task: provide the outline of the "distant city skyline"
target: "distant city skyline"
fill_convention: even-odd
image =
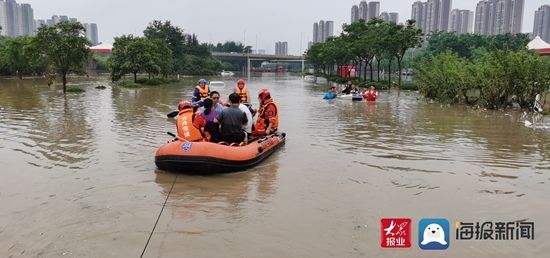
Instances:
[[[16,0],[0,0],[0,26],[1,28],[0,35],[11,37],[24,36],[31,36],[35,35],[37,30],[42,26],[52,26],[60,22],[67,21],[76,22],[77,18],[70,18],[64,15],[53,15],[51,19],[35,19],[34,10],[30,4],[26,3],[17,3]],[[98,27],[96,23],[83,23],[83,25],[86,29],[86,37],[91,41],[92,45],[97,45],[99,42]]]
[[[275,41],[287,41],[289,45],[289,54],[297,54],[306,49],[308,41],[312,41],[312,23],[321,19],[334,21],[334,34],[338,35],[342,31],[341,26],[345,23],[350,23],[350,10],[353,5],[358,5],[361,0],[346,0],[322,2],[310,0],[297,1],[281,0],[275,2],[269,1],[252,4],[243,0],[236,0],[229,2],[225,2],[210,0],[197,1],[185,0],[180,1],[158,0],[154,3],[159,6],[170,6],[170,8],[152,8],[148,5],[136,4],[136,1],[124,0],[109,1],[105,0],[86,1],[82,0],[20,0],[33,6],[35,19],[43,19],[54,14],[66,14],[84,21],[92,21],[98,24],[100,41],[113,43],[113,37],[125,34],[141,35],[146,26],[153,20],[170,20],[174,24],[182,27],[186,33],[193,33],[197,34],[201,42],[210,42],[215,43],[229,41],[236,41],[243,42],[257,49],[263,49],[270,53],[274,53]],[[399,23],[411,18],[411,7],[414,0],[379,0],[381,12],[394,12],[399,14]],[[546,4],[550,4],[550,0],[527,0],[525,4],[522,32],[533,32],[535,11],[540,7]],[[479,0],[454,0],[452,9],[457,9],[474,11]],[[316,11],[304,12],[304,10],[310,10],[313,5]]]

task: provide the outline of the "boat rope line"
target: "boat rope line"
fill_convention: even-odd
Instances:
[[[160,211],[155,223],[146,243],[142,252],[140,258],[143,258],[144,255],[149,243],[156,228],[160,219],[164,209],[170,196],[173,189],[175,185],[178,175],[176,175],[173,180],[172,185],[168,194],[167,195],[163,205]]]

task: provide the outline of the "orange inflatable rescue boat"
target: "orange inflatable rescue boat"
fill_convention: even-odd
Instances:
[[[281,146],[285,143],[286,133],[278,133],[264,137],[255,139],[245,146],[232,146],[208,142],[191,142],[178,138],[162,146],[156,151],[155,162],[158,168],[166,171],[188,173],[208,173],[231,172],[243,170],[255,166],[271,155]]]

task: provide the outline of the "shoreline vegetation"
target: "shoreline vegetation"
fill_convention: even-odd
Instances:
[[[167,84],[173,82],[169,77],[190,76],[196,75],[205,76],[213,75],[224,70],[235,70],[235,65],[222,62],[212,57],[211,51],[223,51],[227,49],[240,49],[251,52],[252,46],[244,46],[240,43],[230,42],[214,45],[199,42],[196,34],[186,34],[180,27],[174,26],[168,21],[153,20],[145,29],[143,38],[132,35],[125,35],[115,38],[114,48],[111,56],[104,56],[90,52],[91,43],[85,36],[85,29],[80,22],[65,21],[52,26],[43,26],[39,28],[36,36],[5,37],[0,35],[0,76],[14,76],[20,79],[28,77],[39,77],[46,78],[48,85],[53,85],[59,78],[63,85],[63,92],[67,92],[67,80],[69,75],[88,76],[89,61],[95,61],[94,68],[108,72],[113,83],[120,80],[128,74],[133,75],[134,86],[141,85],[154,85]],[[138,79],[138,74],[147,74],[147,80]],[[121,83],[128,86],[128,83]]]
[[[543,95],[550,90],[550,59],[527,50],[529,39],[527,34],[508,34],[489,36],[470,34],[460,34],[445,32],[435,32],[425,36],[414,27],[415,21],[407,21],[406,26],[374,19],[366,23],[360,21],[345,26],[341,35],[327,39],[327,43],[316,43],[307,51],[307,60],[313,64],[317,75],[324,75],[329,82],[344,83],[350,79],[360,88],[372,86],[382,89],[392,88],[417,90],[427,99],[447,104],[462,104],[490,109],[504,109],[515,106],[525,109],[532,109],[537,94]],[[356,66],[359,75],[356,79],[342,78],[334,74],[335,67],[339,68],[349,65]],[[408,75],[411,70],[415,81],[403,83],[401,74],[406,70]],[[387,79],[379,77],[382,69],[387,69],[389,75]],[[392,81],[393,75],[399,79],[396,86]],[[397,75],[391,74],[397,62]]]

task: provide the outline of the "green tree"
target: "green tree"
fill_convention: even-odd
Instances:
[[[426,60],[416,65],[417,82],[419,87],[419,91],[427,98],[437,100],[446,103],[457,103],[463,100],[468,101],[467,93],[473,84],[470,65],[467,60],[460,57],[455,53],[449,51],[436,56],[430,60]]]
[[[85,66],[92,54],[89,48],[91,44],[85,35],[85,29],[80,22],[62,22],[52,26],[44,26],[40,27],[34,40],[46,61],[52,68],[55,72],[61,75],[63,84],[63,92],[66,92],[67,77],[68,73],[85,74]]]
[[[185,56],[188,52],[188,48],[186,45],[187,38],[182,28],[172,25],[170,21],[165,21],[155,20],[149,24],[149,25],[144,31],[144,36],[148,39],[153,40],[157,40],[165,42],[166,46],[171,50],[173,60],[174,68],[176,72],[182,73],[185,66]]]
[[[27,49],[31,41],[31,37],[17,37],[5,40],[3,50],[2,48],[1,57],[5,65],[11,70],[11,72],[18,76],[19,79],[22,79],[24,74],[30,73],[31,69],[31,61],[29,57]]]
[[[406,26],[393,24],[392,26],[396,26],[396,31],[393,42],[395,52],[395,56],[397,60],[399,69],[399,86],[403,85],[402,84],[401,72],[402,70],[402,62],[405,55],[406,51],[412,48],[421,47],[422,41],[421,37],[422,35],[422,31],[415,27],[415,20],[408,20]]]

